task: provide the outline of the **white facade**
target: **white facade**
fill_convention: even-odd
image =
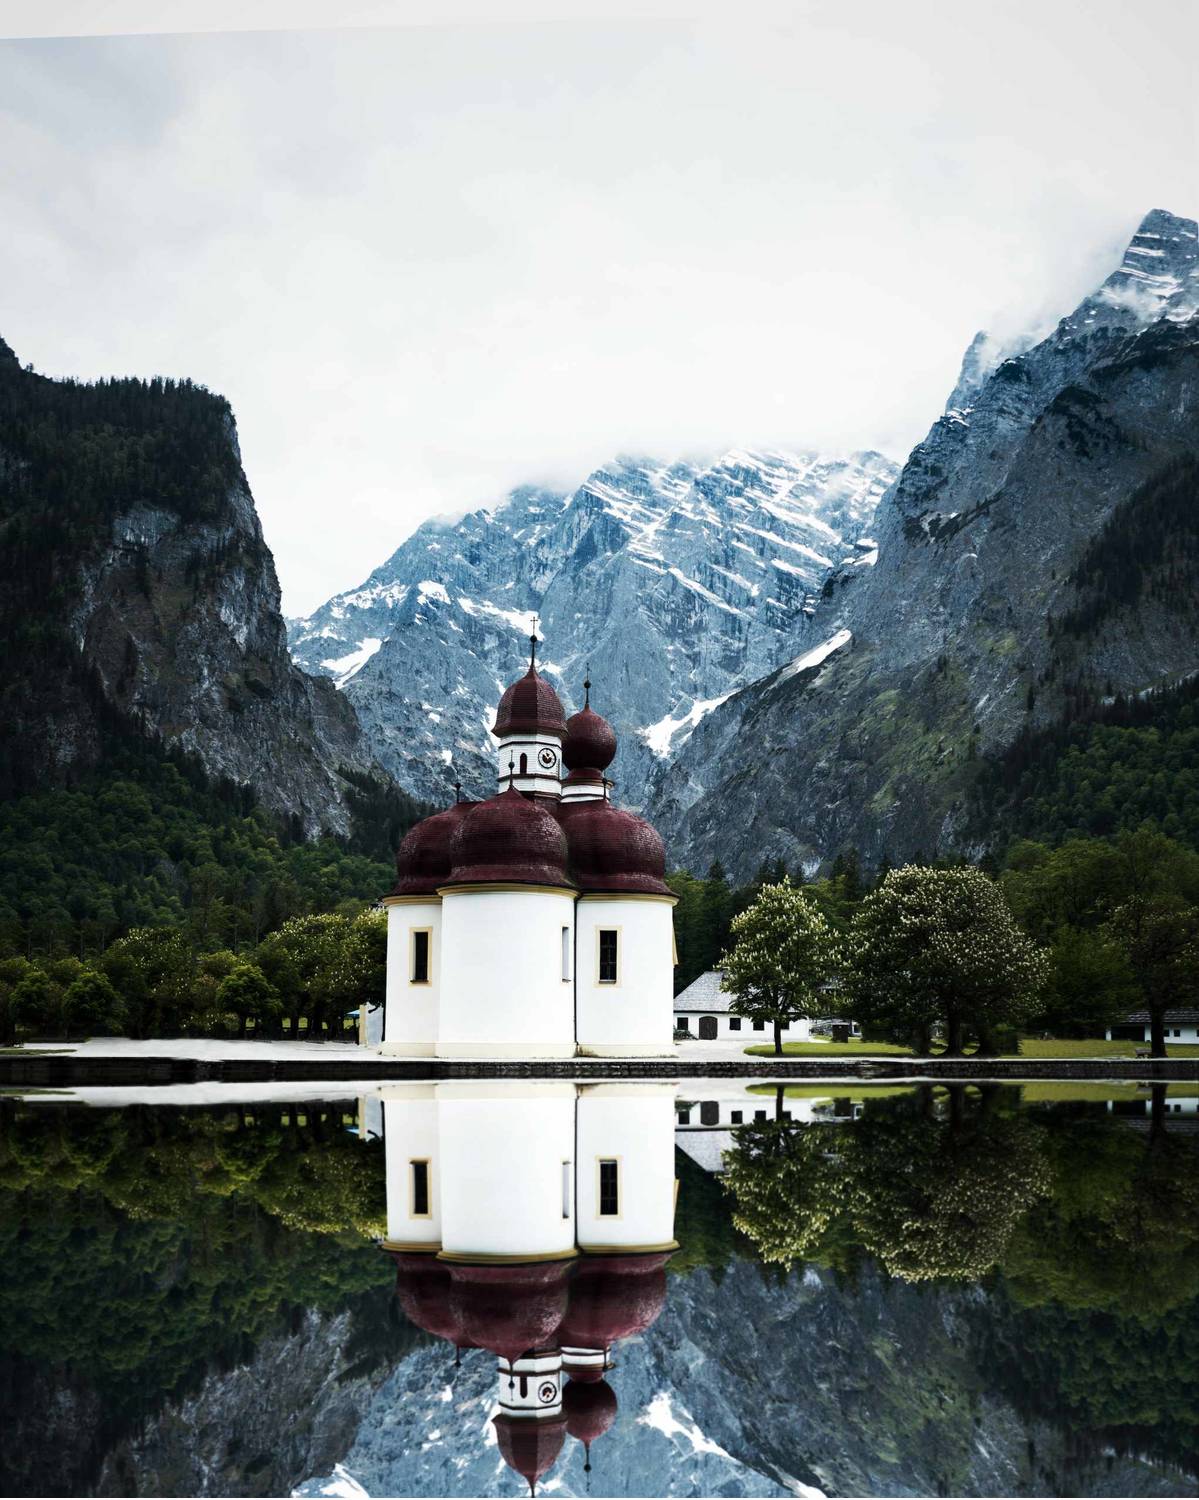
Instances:
[[[442,1057],[572,1057],[576,1052],[573,981],[564,971],[563,955],[573,948],[575,892],[532,886],[521,889],[460,888],[443,893],[441,960],[443,978],[435,1054]]]
[[[668,898],[633,894],[618,896],[582,894],[576,905],[576,951],[577,1041],[580,1054],[595,1056],[650,1056],[663,1054],[663,1036],[670,1037],[673,978],[673,904]],[[601,972],[601,932],[616,933],[616,981],[606,981]]]
[[[435,896],[430,898],[392,897],[387,901],[388,925],[387,965],[387,998],[380,1052],[392,1055],[421,1056],[434,1054],[438,1031],[441,954],[440,934],[442,911],[441,899]],[[425,946],[423,970],[419,965],[422,940]]]
[[[662,1251],[673,1248],[674,1184],[675,1085],[605,1083],[579,1086],[577,1109],[577,1238],[580,1249],[591,1254]],[[615,1163],[616,1211],[606,1213],[601,1190],[601,1163]]]
[[[1199,1044],[1199,1025],[1192,1022],[1178,1022],[1167,1020],[1164,1026],[1165,1037],[1167,1044],[1173,1042]],[[1145,1044],[1151,1042],[1151,1024],[1147,1022],[1139,1027],[1141,1034],[1139,1038],[1129,1038]],[[1137,1026],[1126,1023],[1119,1028],[1122,1039],[1130,1031],[1135,1030]],[[1113,1040],[1113,1028],[1109,1026],[1104,1034],[1107,1040]]]
[[[497,754],[497,784],[501,792],[511,784],[523,793],[554,797],[559,796],[561,781],[561,742],[557,736],[540,733],[522,733],[501,737]]]
[[[774,1032],[772,1023],[762,1023],[759,1028],[749,1020],[717,1010],[674,1011],[674,1023],[677,1028],[687,1030],[692,1040],[730,1041],[745,1046],[760,1044],[773,1044]],[[802,1018],[782,1027],[781,1034],[784,1042],[805,1042],[811,1040],[811,1020]]]

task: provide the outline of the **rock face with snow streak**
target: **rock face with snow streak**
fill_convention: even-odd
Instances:
[[[1081,700],[1168,684],[1194,669],[1199,649],[1188,604],[1197,580],[1171,573],[1171,538],[1162,536],[1163,561],[1133,604],[1110,607],[1116,592],[1077,571],[1088,548],[1110,522],[1133,538],[1156,488],[1175,486],[1174,510],[1185,513],[1199,447],[1199,249],[1195,222],[1157,210],[1146,216],[1117,269],[1043,340],[991,368],[984,341],[971,347],[949,407],[914,451],[876,516],[877,564],[842,568],[830,577],[793,662],[737,693],[705,719],[651,789],[649,812],[676,857],[699,869],[718,856],[739,875],[776,856],[813,868],[851,844],[872,861],[970,846],[964,800],[981,758],[1006,748],[1023,729],[1058,722]]]
[[[915,1495],[1190,1494],[1187,1478],[1131,1457],[1110,1461],[1082,1436],[1050,1421],[1024,1417],[992,1379],[978,1329],[988,1321],[1003,1334],[1003,1304],[976,1288],[918,1287],[886,1280],[866,1264],[851,1287],[815,1269],[767,1278],[756,1265],[739,1261],[716,1283],[707,1270],[672,1278],[666,1309],[645,1335],[616,1345],[609,1382],[620,1403],[615,1423],[591,1448],[591,1475],[585,1474],[583,1447],[571,1437],[537,1492],[565,1496],[734,1496]],[[496,1408],[495,1360],[486,1351],[468,1351],[458,1369],[445,1345],[416,1350],[378,1387],[341,1462],[298,1485],[297,1496],[363,1500],[368,1496],[518,1496],[526,1489],[499,1455],[490,1419]]]
[[[486,793],[494,786],[494,744],[488,731],[497,698],[525,659],[534,613],[546,643],[543,662],[569,711],[581,703],[583,678],[590,663],[595,699],[622,737],[614,774],[620,799],[638,806],[655,760],[670,755],[718,700],[792,655],[794,638],[832,568],[871,549],[862,543],[879,499],[897,471],[889,459],[871,451],[846,457],[733,451],[708,466],[622,458],[594,472],[572,493],[522,486],[493,508],[422,526],[359,588],[334,598],[306,619],[290,621],[291,652],[306,669],[331,675],[354,705],[377,757],[410,792],[441,801],[457,779],[473,794]]]

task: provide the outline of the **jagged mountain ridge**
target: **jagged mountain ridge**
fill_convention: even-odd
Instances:
[[[669,755],[716,700],[786,657],[796,630],[831,569],[851,555],[874,556],[865,531],[897,467],[878,452],[846,456],[733,450],[711,464],[623,458],[597,470],[572,492],[527,485],[457,520],[425,522],[364,584],[289,625],[293,655],[306,669],[331,674],[354,704],[379,759],[408,790],[441,801],[456,779],[476,794],[491,790],[495,774],[490,722],[499,693],[526,660],[534,613],[546,643],[544,665],[568,707],[578,706],[589,664],[597,703],[612,718],[623,741],[614,770],[621,799],[637,805],[656,757]]]
[[[737,693],[703,722],[651,788],[650,811],[677,856],[700,868],[717,855],[740,874],[775,856],[813,868],[850,844],[875,861],[964,847],[966,796],[978,757],[999,752],[1025,727],[1057,722],[1089,697],[1136,692],[1176,680],[1199,665],[1199,647],[1183,589],[1144,596],[1135,607],[1109,611],[1090,633],[1063,632],[1060,623],[1078,609],[1086,591],[1075,576],[1081,557],[1112,516],[1199,452],[1199,250],[1195,222],[1156,209],[1145,218],[1115,271],[1043,340],[987,369],[973,345],[948,408],[913,452],[876,515],[877,565],[831,575],[794,662]]]
[[[365,745],[352,707],[325,679],[302,672],[289,658],[277,579],[242,466],[233,414],[224,399],[188,382],[116,380],[88,384],[44,377],[22,368],[6,344],[0,348],[0,526],[6,563],[0,581],[0,616],[9,648],[1,691],[0,769],[7,792],[63,781],[103,760],[107,735],[143,735],[196,753],[212,778],[252,787],[265,808],[293,819],[307,833],[350,831],[347,775],[386,781]]]

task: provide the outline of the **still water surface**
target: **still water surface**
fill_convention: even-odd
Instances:
[[[664,1085],[398,1085],[361,1098],[108,1108],[46,1096],[0,1103],[0,1491],[9,1495],[520,1495],[616,1495],[1194,1495],[1199,1468],[1199,1086],[1069,1085],[909,1088],[806,1084],[782,1090],[695,1081]]]

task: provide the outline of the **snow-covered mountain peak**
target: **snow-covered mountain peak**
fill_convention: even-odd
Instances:
[[[592,471],[571,493],[533,485],[515,487],[499,503],[469,511],[452,525],[441,519],[421,525],[365,583],[290,626],[295,658],[332,677],[354,702],[380,757],[406,787],[439,797],[449,762],[472,791],[490,785],[493,751],[487,728],[498,692],[521,664],[533,615],[537,614],[564,702],[576,702],[588,660],[597,698],[624,738],[616,772],[624,799],[637,803],[654,758],[670,755],[711,708],[744,681],[794,656],[796,637],[831,567],[856,549],[897,466],[876,451],[848,454],[734,448],[709,461],[622,455]]]

